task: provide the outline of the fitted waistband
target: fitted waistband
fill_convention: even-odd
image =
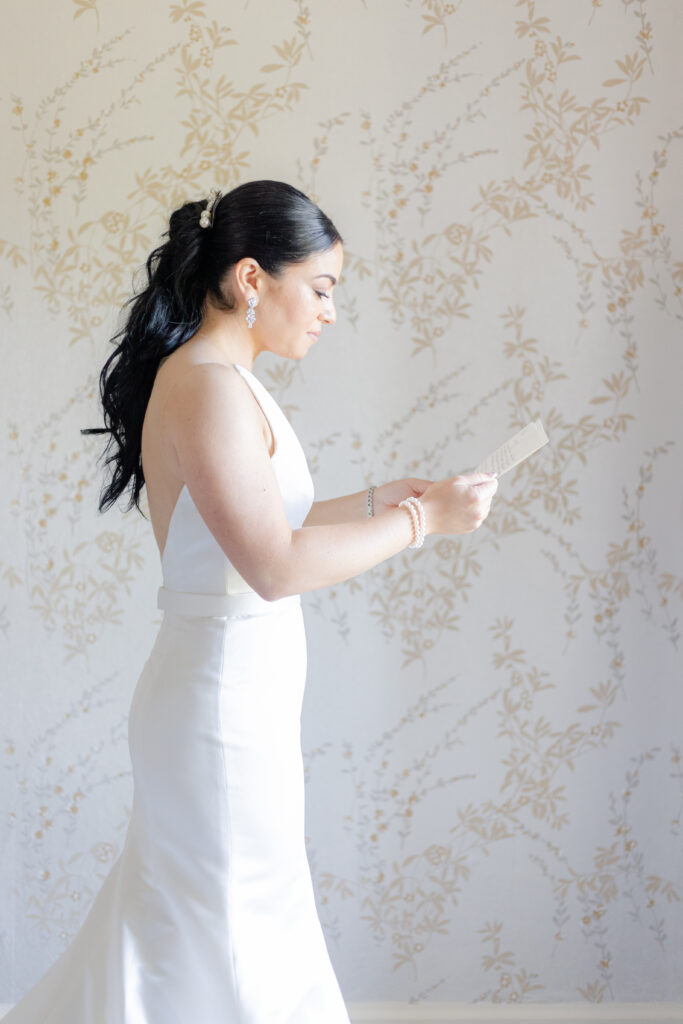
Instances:
[[[300,595],[296,594],[270,602],[263,599],[256,592],[232,594],[208,594],[173,591],[162,586],[158,588],[157,605],[159,609],[193,617],[243,617],[269,613],[301,605]]]

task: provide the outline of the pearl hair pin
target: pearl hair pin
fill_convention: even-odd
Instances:
[[[206,208],[200,213],[199,223],[202,228],[207,228],[212,226],[214,213],[215,208],[222,195],[221,190],[215,187],[209,191]]]

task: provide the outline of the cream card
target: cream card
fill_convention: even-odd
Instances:
[[[491,473],[496,473],[499,477],[532,455],[550,441],[539,419],[530,423],[492,453],[477,466],[474,472]]]

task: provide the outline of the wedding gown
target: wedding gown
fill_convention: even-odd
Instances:
[[[316,910],[304,839],[304,776],[300,742],[300,717],[307,664],[306,645],[300,595],[267,602],[251,589],[228,561],[184,486],[172,515],[163,557],[158,606],[165,614],[135,690],[129,718],[129,744],[134,776],[134,801],[125,844],[75,939],[52,967],[3,1020],[3,1024],[350,1024]],[[235,364],[269,421],[276,445],[272,460],[290,527],[299,528],[313,503],[313,483],[297,436],[274,398],[250,371]]]

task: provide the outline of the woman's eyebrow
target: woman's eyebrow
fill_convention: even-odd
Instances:
[[[324,274],[315,275],[317,276],[313,279],[316,279],[320,277],[325,277],[329,278],[329,279],[333,285],[337,283],[337,279],[332,275],[331,274],[323,273]]]

